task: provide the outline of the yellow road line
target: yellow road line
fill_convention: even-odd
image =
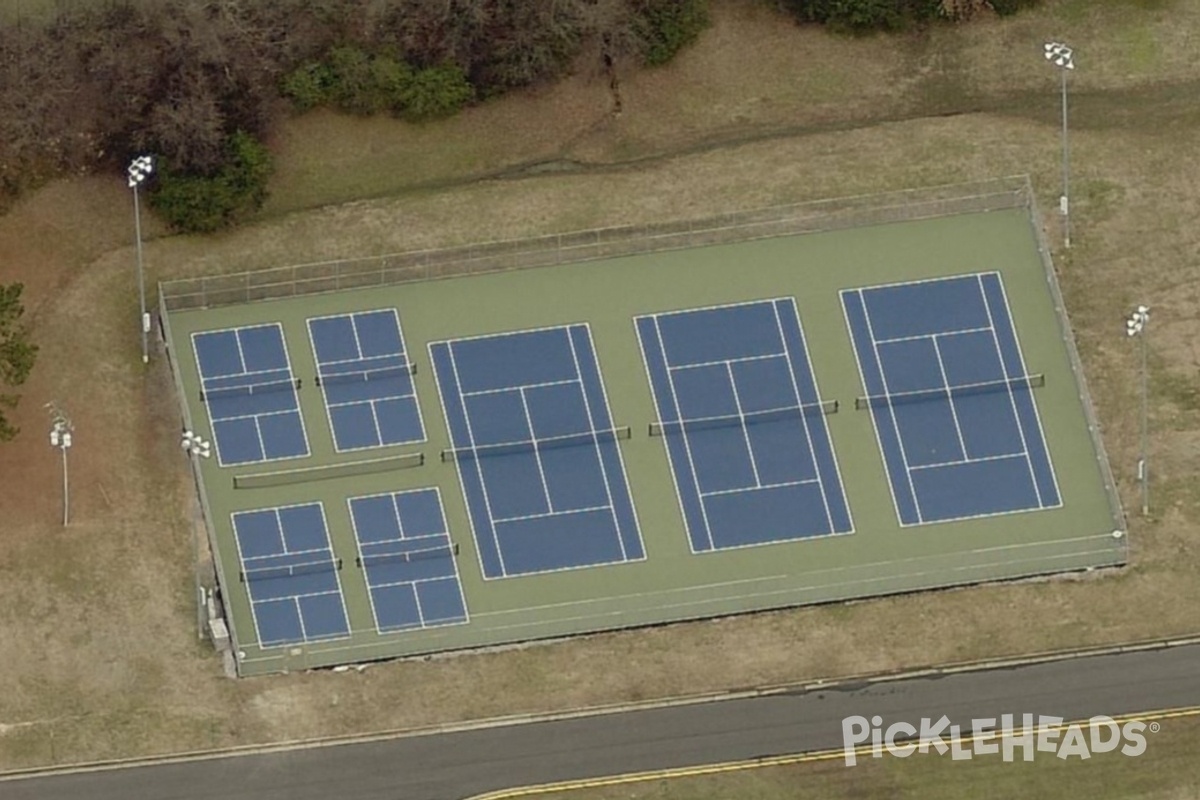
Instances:
[[[478,795],[470,800],[507,800],[559,792],[606,787],[658,780],[674,779],[731,773],[767,767],[785,766],[845,758],[846,752],[843,748],[833,749],[739,761],[652,771],[507,789]],[[1113,721],[1119,725],[1131,721],[1153,722],[1169,719],[1200,716],[1200,706],[1169,709],[1115,717]],[[996,740],[1003,736],[1003,731],[994,730],[959,738],[960,743]],[[1040,728],[1046,731],[1062,731],[1073,725],[1087,724],[1088,720],[1074,720]],[[871,756],[873,745],[863,745],[853,749],[857,756]],[[1024,729],[1015,729],[1013,735],[1026,733]]]

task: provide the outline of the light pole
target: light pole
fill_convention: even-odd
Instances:
[[[1148,486],[1149,477],[1147,460],[1148,438],[1148,408],[1147,348],[1145,334],[1150,316],[1149,306],[1139,305],[1127,320],[1127,335],[1138,339],[1140,352],[1140,377],[1141,399],[1140,422],[1140,455],[1138,463],[1138,475],[1141,491],[1143,517],[1149,513]]]
[[[69,522],[69,488],[67,451],[72,445],[72,438],[73,426],[68,416],[52,401],[44,406],[50,411],[52,422],[50,433],[50,444],[61,451],[62,463],[63,497],[63,527],[67,526]]]
[[[151,156],[139,156],[130,163],[127,171],[129,187],[133,190],[135,214],[136,253],[140,306],[140,325],[142,333],[142,355],[143,363],[148,363],[148,335],[150,328],[150,317],[146,310],[145,290],[140,222],[139,187],[153,171],[153,162]]]
[[[191,536],[193,564],[194,594],[197,604],[197,628],[198,638],[204,639],[204,625],[206,617],[205,600],[202,585],[198,531],[198,525],[193,520]],[[197,479],[198,459],[211,457],[211,443],[189,430],[184,430],[182,434],[181,447],[188,456],[193,473],[194,482],[199,492],[199,483]]]
[[[1052,42],[1044,44],[1044,57],[1060,68],[1062,93],[1062,146],[1063,150],[1062,165],[1062,194],[1060,198],[1060,212],[1063,218],[1064,244],[1066,248],[1070,249],[1069,188],[1069,154],[1067,88],[1067,73],[1074,69],[1072,48],[1061,42]]]

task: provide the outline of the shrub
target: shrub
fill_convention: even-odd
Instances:
[[[633,26],[636,35],[643,45],[643,60],[647,65],[656,66],[667,63],[682,49],[692,43],[709,24],[708,0],[640,0],[635,7]]]
[[[991,6],[996,13],[1001,16],[1007,16],[1015,14],[1023,9],[1035,7],[1040,0],[991,0]]]
[[[830,15],[826,21],[831,27],[852,32],[863,32],[876,29],[893,30],[903,27],[904,19],[897,0],[834,0],[829,5]]]
[[[372,85],[371,90],[375,96],[375,103],[381,108],[400,110],[406,101],[406,95],[414,79],[413,69],[406,63],[387,56],[375,56],[371,63]]]
[[[402,98],[399,108],[406,118],[420,120],[449,116],[457,112],[472,99],[474,92],[462,69],[456,66],[442,66],[420,70],[413,74],[402,91]]]
[[[331,93],[336,77],[328,65],[320,62],[308,61],[284,77],[281,87],[282,92],[298,111],[306,111],[329,102]]]
[[[372,59],[365,51],[354,47],[344,46],[331,49],[326,58],[326,64],[332,75],[332,83],[330,89],[330,98],[338,108],[351,113],[369,115],[378,112],[384,107],[376,91],[375,77],[372,70]]]
[[[227,161],[217,173],[210,175],[195,175],[175,172],[168,163],[161,166],[156,184],[150,194],[150,203],[174,229],[185,232],[210,232],[226,227],[260,208],[267,198],[266,184],[272,172],[270,157],[265,147],[248,134],[238,131],[229,138],[226,149]]]

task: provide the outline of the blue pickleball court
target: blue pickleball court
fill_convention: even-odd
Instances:
[[[1033,391],[1042,379],[1027,372],[999,273],[992,272],[842,291],[842,301],[866,394],[856,405],[870,410],[901,525],[914,525],[1057,507],[1062,504]]]
[[[794,300],[782,298],[640,316],[634,319],[660,422],[651,430],[663,436],[693,553],[852,532],[853,527],[825,416],[837,407],[820,399]]]
[[[348,502],[358,551],[356,563],[365,573],[377,631],[383,633],[469,622],[456,562],[458,549],[449,536],[440,495],[436,488],[415,490],[349,498]]]
[[[456,463],[485,578],[498,578],[641,560],[645,553],[620,451],[621,432],[613,424],[588,326],[580,324],[430,343],[430,353],[454,449],[443,454],[443,460]]]
[[[323,507],[319,502],[298,505],[266,508],[233,513],[232,519],[241,565],[240,580],[247,586],[259,644],[263,647],[301,644],[341,638],[349,636],[349,623],[339,578],[341,563],[334,555],[328,534]]]
[[[223,467],[309,456],[310,451],[297,395],[300,383],[293,374],[281,326],[277,323],[193,333],[192,342],[201,381],[201,400],[205,403],[212,426],[218,461]]]
[[[425,433],[413,380],[414,367],[407,354],[398,312],[394,309],[376,310],[312,318],[307,323],[317,367],[317,383],[321,388],[336,450],[341,452],[424,441]]]

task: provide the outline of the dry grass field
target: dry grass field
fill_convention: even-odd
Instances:
[[[362,673],[316,673],[236,682],[225,679],[213,653],[195,639],[191,592],[189,479],[177,446],[176,407],[162,358],[140,365],[130,197],[114,176],[59,182],[25,199],[0,221],[0,281],[22,280],[41,357],[16,418],[23,434],[0,452],[0,630],[6,661],[0,676],[0,769],[406,727],[1188,632],[1200,628],[1200,388],[1200,196],[1200,104],[1200,2],[1058,0],[1024,16],[889,38],[845,39],[787,24],[753,0],[717,0],[714,28],[668,68],[622,77],[623,113],[614,116],[607,87],[581,72],[566,83],[475,108],[455,119],[425,127],[318,114],[291,121],[273,143],[280,165],[270,207],[254,225],[215,237],[168,237],[148,219],[148,277],[160,279],[726,211],[768,204],[1029,172],[1047,209],[1059,193],[1058,78],[1040,59],[1043,38],[1062,37],[1077,47],[1072,123],[1074,248],[1055,257],[1123,497],[1136,509],[1137,403],[1134,350],[1123,334],[1123,316],[1139,301],[1155,308],[1151,331],[1153,516],[1130,518],[1134,565],[1119,574],[938,593],[597,636],[544,646],[373,666]],[[72,523],[61,528],[58,455],[45,442],[42,404],[55,398],[71,413],[77,430],[71,457]]]

